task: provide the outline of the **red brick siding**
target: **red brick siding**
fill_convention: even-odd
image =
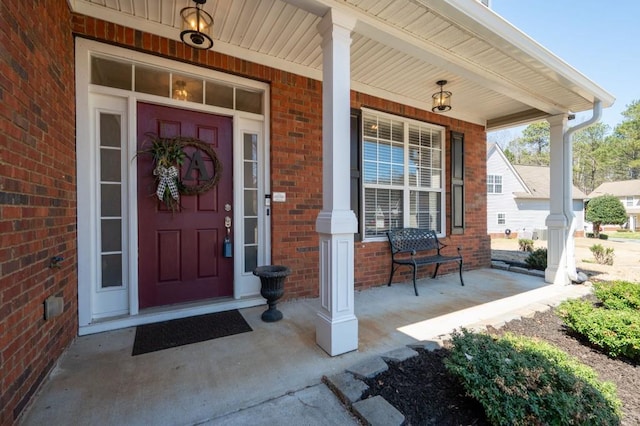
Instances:
[[[77,14],[73,19],[74,30],[77,34],[213,69],[267,82],[271,88],[271,192],[287,192],[286,203],[272,203],[272,264],[284,263],[291,267],[292,273],[287,280],[285,298],[317,297],[319,285],[319,267],[318,237],[315,231],[315,220],[322,206],[322,82],[218,53],[215,49],[197,52],[173,40],[168,40]],[[465,177],[466,229],[464,235],[447,237],[444,242],[453,246],[462,245],[466,268],[486,267],[490,264],[489,241],[486,230],[486,168],[484,159],[486,151],[486,135],[484,127],[352,91],[351,106],[357,108],[364,106],[403,116],[438,124],[447,127],[447,148],[450,130],[465,133]],[[360,289],[387,283],[390,257],[387,243],[383,242],[355,243],[356,266],[355,286]],[[450,228],[450,187],[447,186],[447,223]],[[443,266],[443,272],[455,270],[455,265]],[[450,162],[450,154],[447,149],[447,169]]]
[[[0,184],[0,369],[0,425],[13,424],[35,391],[64,349],[70,344],[77,332],[76,212],[74,61],[70,11],[65,0],[40,1],[4,0],[0,3],[0,41],[3,51],[0,57]],[[51,295],[64,296],[64,310],[62,315],[47,321],[43,319],[43,301]],[[52,256],[64,256],[61,268],[48,268]]]

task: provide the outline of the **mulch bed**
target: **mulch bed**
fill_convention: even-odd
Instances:
[[[380,395],[405,415],[408,425],[484,425],[488,424],[482,407],[474,400],[465,396],[464,388],[446,372],[443,362],[448,350],[442,349],[434,352],[419,350],[419,355],[400,363],[389,363],[389,370],[367,381],[370,389],[364,397]],[[611,358],[568,333],[561,321],[551,309],[542,313],[538,313],[532,318],[511,321],[499,330],[493,329],[488,330],[493,334],[501,334],[507,331],[517,334],[539,338],[549,342],[577,358],[597,371],[601,380],[613,381],[617,386],[618,395],[623,404],[623,414],[622,425],[640,425],[640,366],[624,360]]]

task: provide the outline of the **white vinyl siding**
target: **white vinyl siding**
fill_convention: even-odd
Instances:
[[[546,220],[549,214],[550,199],[537,199],[515,198],[514,193],[524,193],[528,190],[522,185],[521,181],[497,150],[493,150],[487,158],[487,175],[497,175],[502,176],[502,194],[487,194],[487,233],[492,234],[504,234],[505,230],[509,229],[513,232],[519,233],[547,229]],[[583,200],[572,200],[575,219],[575,231],[582,231],[584,227],[584,219]],[[505,224],[498,224],[497,218],[499,213],[505,214]],[[538,232],[539,237],[542,232]]]
[[[388,230],[397,228],[410,227],[435,230],[438,234],[442,234],[444,229],[444,158],[444,128],[417,121],[372,111],[363,111],[363,164],[364,238],[383,237]]]

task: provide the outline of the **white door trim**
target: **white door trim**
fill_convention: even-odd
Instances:
[[[268,84],[85,39],[76,38],[76,121],[78,196],[78,316],[81,335],[163,320],[262,304],[264,300],[259,296],[259,279],[252,274],[244,272],[242,252],[243,194],[240,179],[234,179],[234,222],[238,231],[234,248],[234,298],[192,303],[176,306],[155,308],[141,313],[138,306],[137,211],[137,185],[135,156],[137,147],[135,140],[137,132],[136,107],[139,101],[233,117],[234,176],[239,177],[243,174],[242,132],[253,132],[259,136],[259,182],[258,199],[262,201],[270,189],[269,140],[269,88]],[[126,181],[122,185],[127,208],[123,213],[130,220],[122,222],[128,231],[126,268],[124,281],[128,281],[129,302],[122,315],[116,318],[96,318],[93,306],[96,296],[95,287],[99,280],[100,269],[97,241],[99,205],[96,190],[100,186],[95,175],[97,150],[92,130],[95,121],[94,100],[99,98],[111,98],[125,109],[127,141],[123,149],[128,153],[128,164],[123,164]],[[255,90],[264,91],[263,115],[201,104],[187,103],[169,98],[90,84],[90,59],[92,52],[124,61],[144,64]],[[270,218],[263,209],[259,209],[259,234],[258,265],[270,262]]]

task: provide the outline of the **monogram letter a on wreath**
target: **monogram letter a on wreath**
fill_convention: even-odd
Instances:
[[[184,137],[162,138],[154,134],[147,134],[147,139],[143,145],[151,145],[139,152],[152,155],[153,171],[157,184],[155,195],[173,211],[178,208],[180,195],[193,195],[205,193],[218,183],[222,174],[222,166],[215,152],[210,145],[197,139]],[[206,158],[210,159],[211,171],[206,168]],[[184,164],[187,169],[181,178],[180,171]]]

